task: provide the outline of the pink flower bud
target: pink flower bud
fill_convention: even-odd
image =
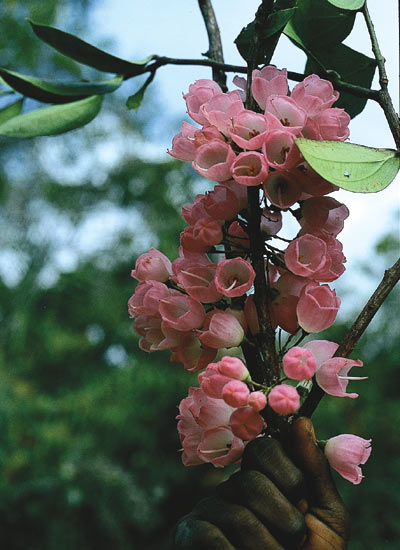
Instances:
[[[355,398],[358,397],[358,393],[346,393],[347,386],[350,380],[364,380],[368,377],[350,377],[346,375],[353,366],[363,367],[362,361],[338,357],[334,357],[324,362],[318,369],[316,373],[316,380],[318,385],[327,393],[334,396]]]
[[[199,340],[205,345],[212,348],[229,348],[239,346],[243,339],[244,335],[244,331],[240,323],[232,313],[214,310],[207,314],[209,324],[207,328],[208,321],[205,326],[205,330],[199,331]]]
[[[359,465],[366,463],[371,453],[371,439],[367,440],[357,436],[349,434],[342,434],[328,440],[324,450],[327,459],[332,467],[345,479],[356,485],[362,481],[363,477],[361,469]]]
[[[249,372],[247,368],[244,364],[242,360],[236,357],[224,356],[218,363],[218,369],[220,373],[224,375],[233,379],[240,380],[246,380],[249,376]]]
[[[268,167],[264,157],[261,153],[251,151],[240,153],[232,164],[231,169],[231,173],[234,180],[243,185],[250,186],[256,186],[261,184],[266,178],[268,174]]]
[[[236,297],[245,294],[251,287],[255,277],[255,273],[251,265],[244,259],[238,257],[232,259],[224,260],[217,265],[215,280],[216,289],[222,294],[229,297]]]
[[[236,157],[235,153],[227,143],[217,140],[213,140],[201,146],[197,149],[193,163],[193,168],[203,176],[214,181],[223,181],[231,179],[231,167]]]
[[[262,410],[266,407],[267,403],[267,399],[265,394],[263,392],[259,391],[254,391],[256,392],[251,392],[248,398],[247,404],[251,407],[256,411],[258,412]]]
[[[265,109],[267,98],[272,95],[281,95],[286,96],[288,92],[287,69],[279,70],[273,66],[269,65],[260,70],[254,69],[252,75],[252,95],[257,102],[261,109]]]
[[[299,298],[296,310],[299,325],[307,332],[312,333],[324,330],[333,324],[336,318],[341,302],[339,297],[337,297],[335,291],[332,291],[328,285],[318,285],[318,283],[310,282],[303,289]]]
[[[131,275],[133,277],[140,281],[145,281],[152,280],[162,282],[167,281],[172,274],[172,265],[169,259],[164,254],[151,247],[150,251],[139,256],[136,262],[135,270],[132,270]]]
[[[295,412],[299,408],[300,404],[300,397],[296,389],[292,386],[285,384],[280,384],[272,389],[268,396],[268,404],[273,410],[279,414],[283,415],[287,415]]]
[[[316,362],[312,352],[305,348],[298,346],[293,346],[283,357],[283,368],[285,373],[288,378],[296,380],[306,380],[312,378],[317,368]]]
[[[222,397],[225,402],[229,405],[233,407],[241,407],[246,405],[250,392],[249,388],[244,382],[237,380],[232,380],[223,387],[222,393]]]
[[[230,418],[230,426],[234,434],[241,439],[246,441],[248,440],[252,440],[260,434],[264,426],[264,421],[260,414],[251,407],[246,406],[236,409],[232,414]]]

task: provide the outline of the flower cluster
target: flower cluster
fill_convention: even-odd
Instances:
[[[317,140],[346,140],[350,116],[341,109],[332,107],[339,95],[328,81],[311,74],[289,91],[286,71],[269,66],[252,72],[251,93],[257,104],[254,111],[245,107],[247,80],[237,77],[233,81],[240,89],[226,93],[212,80],[197,80],[184,95],[188,114],[198,126],[183,121],[181,131],[174,137],[169,155],[190,163],[198,173],[217,184],[209,192],[197,195],[192,204],[182,207],[182,215],[188,225],[180,235],[179,257],[172,262],[159,251],[152,249],[138,258],[132,276],[140,282],[128,304],[129,313],[134,319],[134,330],[140,335],[139,346],[143,351],[170,350],[172,361],[182,363],[187,370],[199,373],[200,388],[190,388],[189,396],[181,402],[178,427],[183,448],[183,460],[186,466],[208,461],[219,467],[238,461],[246,443],[261,434],[266,425],[260,413],[267,405],[280,415],[291,415],[299,408],[301,397],[293,382],[313,379],[330,395],[356,397],[346,392],[349,368],[363,363],[333,356],[337,348],[335,343],[316,340],[287,350],[290,340],[279,351],[282,362],[282,379],[270,387],[253,382],[241,360],[225,356],[218,362],[212,362],[228,348],[236,348],[232,354],[239,354],[243,340],[256,347],[259,324],[252,287],[256,275],[250,261],[251,253],[249,226],[248,189],[258,189],[262,213],[259,230],[264,242],[264,259],[268,306],[272,326],[293,335],[320,332],[334,323],[341,301],[327,283],[335,281],[345,270],[342,246],[337,238],[349,213],[347,207],[328,195],[337,189],[317,174],[303,158],[295,140],[300,137]],[[290,241],[278,235],[282,227],[283,213],[291,213],[299,224],[298,234]],[[224,371],[229,361],[240,362],[248,374],[232,375]],[[213,260],[216,254],[224,254],[219,262]]]

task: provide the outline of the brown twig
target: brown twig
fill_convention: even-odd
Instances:
[[[212,0],[198,0],[199,7],[203,17],[207,32],[209,43],[209,49],[204,55],[211,60],[214,60],[222,64],[224,63],[223,51],[220,33],[215,14],[211,1]],[[223,91],[227,91],[226,80],[226,75],[223,68],[214,66],[212,72],[213,80],[217,82],[221,87]]]
[[[334,356],[344,357],[348,357],[355,347],[357,343],[388,295],[400,279],[400,258],[392,267],[385,271],[382,281],[380,283],[340,344]],[[299,415],[311,417],[325,393],[317,384],[314,384],[312,390],[299,411]]]

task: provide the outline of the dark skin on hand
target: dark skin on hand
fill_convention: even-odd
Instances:
[[[349,520],[348,513],[332,479],[330,469],[323,453],[316,443],[313,426],[309,418],[299,418],[293,423],[289,439],[284,448],[278,440],[268,437],[258,438],[247,445],[242,461],[241,470],[216,488],[215,494],[199,502],[190,514],[181,519],[175,528],[173,550],[345,550],[349,532]]]

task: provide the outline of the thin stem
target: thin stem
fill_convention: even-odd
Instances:
[[[362,11],[369,34],[373,53],[377,63],[379,75],[379,81],[381,88],[379,92],[377,100],[383,110],[398,151],[400,149],[400,130],[399,117],[394,108],[388,89],[388,79],[385,67],[385,59],[382,54],[379,45],[372,20],[367,5],[365,1]]]
[[[222,45],[220,33],[215,14],[211,1],[212,0],[198,0],[199,7],[203,17],[207,32],[209,43],[209,49],[204,55],[210,59],[223,64],[224,61]],[[226,80],[226,75],[223,69],[219,67],[213,67],[212,74],[214,82],[215,81],[220,85],[223,91],[227,91]]]
[[[382,281],[380,283],[340,344],[334,356],[344,357],[348,357],[355,347],[357,343],[388,295],[400,279],[400,258],[392,267],[385,271]],[[299,411],[299,415],[311,417],[325,393],[315,382],[311,391]]]

